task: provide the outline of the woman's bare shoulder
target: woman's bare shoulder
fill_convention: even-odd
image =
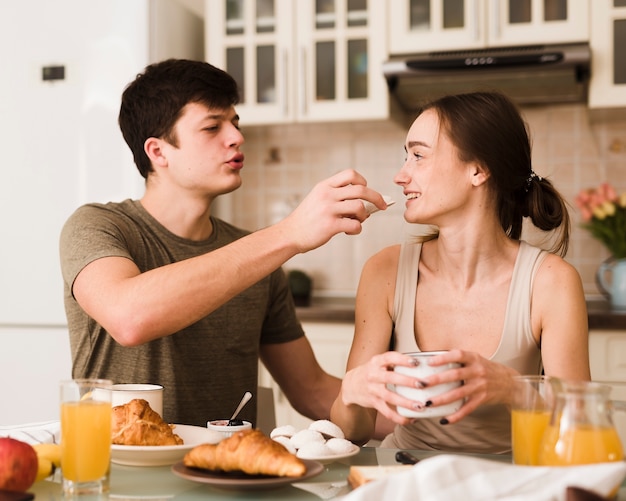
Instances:
[[[578,281],[581,279],[577,269],[563,258],[553,253],[548,253],[541,265],[537,274],[536,280],[546,286],[553,285],[557,285],[564,280],[571,280]]]
[[[373,255],[366,261],[364,269],[372,270],[386,270],[397,269],[401,245],[395,245],[389,246],[382,249]]]
[[[581,278],[576,268],[560,256],[551,253],[546,256],[537,273],[534,280],[533,293],[533,297],[539,300],[538,304],[545,304],[550,310],[550,307],[565,306],[580,308],[585,304],[584,292]]]

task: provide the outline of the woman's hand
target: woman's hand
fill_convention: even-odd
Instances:
[[[415,409],[422,409],[426,403],[413,401],[399,395],[387,385],[402,385],[419,387],[419,381],[411,377],[400,374],[393,371],[394,366],[405,366],[410,367],[415,365],[415,358],[396,352],[391,351],[374,356],[366,363],[347,372],[342,382],[341,397],[342,403],[346,406],[357,405],[364,408],[374,409],[391,421],[401,425],[412,423],[412,419],[404,417],[397,413],[396,407],[400,406]]]
[[[435,407],[463,399],[464,403],[458,411],[446,417],[443,421],[447,423],[458,422],[481,405],[489,403],[508,403],[511,394],[512,376],[517,375],[514,370],[501,364],[492,362],[473,352],[458,350],[452,350],[430,358],[430,365],[436,366],[451,363],[458,363],[462,366],[420,379],[400,374],[393,371],[394,366],[414,366],[416,362],[412,357],[396,352],[388,352],[372,357],[370,361],[347,372],[342,383],[341,398],[345,406],[355,405],[374,409],[391,421],[401,425],[410,424],[413,419],[402,416],[397,412],[398,405],[418,412],[426,407]],[[427,402],[414,401],[398,395],[389,385],[400,385],[419,388],[423,388],[458,381],[464,383],[459,387],[432,398]]]
[[[459,410],[441,420],[447,423],[454,423],[459,421],[483,404],[503,403],[508,405],[512,392],[512,377],[518,374],[515,370],[502,364],[492,362],[473,352],[455,349],[432,357],[429,364],[433,366],[451,363],[459,363],[462,367],[435,374],[423,379],[422,383],[429,387],[443,383],[462,381],[461,386],[438,396],[432,397],[429,406],[434,407],[452,402],[459,399],[464,399],[464,403]]]

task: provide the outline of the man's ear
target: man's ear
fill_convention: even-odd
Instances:
[[[487,169],[481,164],[473,162],[470,167],[471,169],[471,177],[472,185],[477,187],[487,182],[490,177],[490,173],[488,169]]]
[[[149,137],[144,143],[144,150],[153,165],[154,166],[167,167],[168,163],[163,151],[162,146],[162,140],[154,137]]]

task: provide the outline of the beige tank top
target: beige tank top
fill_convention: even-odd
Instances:
[[[388,436],[381,445],[385,447],[456,451],[499,454],[511,452],[510,414],[503,404],[482,406],[458,423],[446,425],[439,424],[440,418],[418,419],[414,424],[396,427],[394,433]],[[540,374],[542,369],[540,348],[533,338],[530,317],[532,285],[534,277],[547,252],[521,241],[513,272],[501,340],[490,360],[512,367],[521,374]],[[421,351],[417,344],[414,329],[418,267],[422,243],[405,242],[401,247],[394,301],[394,350],[401,352]]]

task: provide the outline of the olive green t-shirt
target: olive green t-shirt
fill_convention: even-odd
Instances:
[[[71,288],[76,277],[87,264],[102,257],[119,256],[131,259],[142,272],[207,253],[224,246],[248,233],[216,218],[212,218],[213,233],[206,241],[191,241],[174,235],[154,219],[138,201],[126,200],[120,203],[90,204],[81,207],[68,219],[61,233],[60,252],[66,314],[68,322],[74,378],[90,377],[107,378],[116,383],[156,383],[164,386],[164,419],[171,423],[205,426],[208,420],[229,417],[246,390],[254,392],[257,386],[259,347],[261,343],[283,343],[305,335],[296,317],[294,305],[283,269],[277,270],[228,302],[206,317],[171,335],[134,347],[122,347],[97,323],[85,313],[72,296]],[[256,398],[242,410],[241,418],[255,422]]]

